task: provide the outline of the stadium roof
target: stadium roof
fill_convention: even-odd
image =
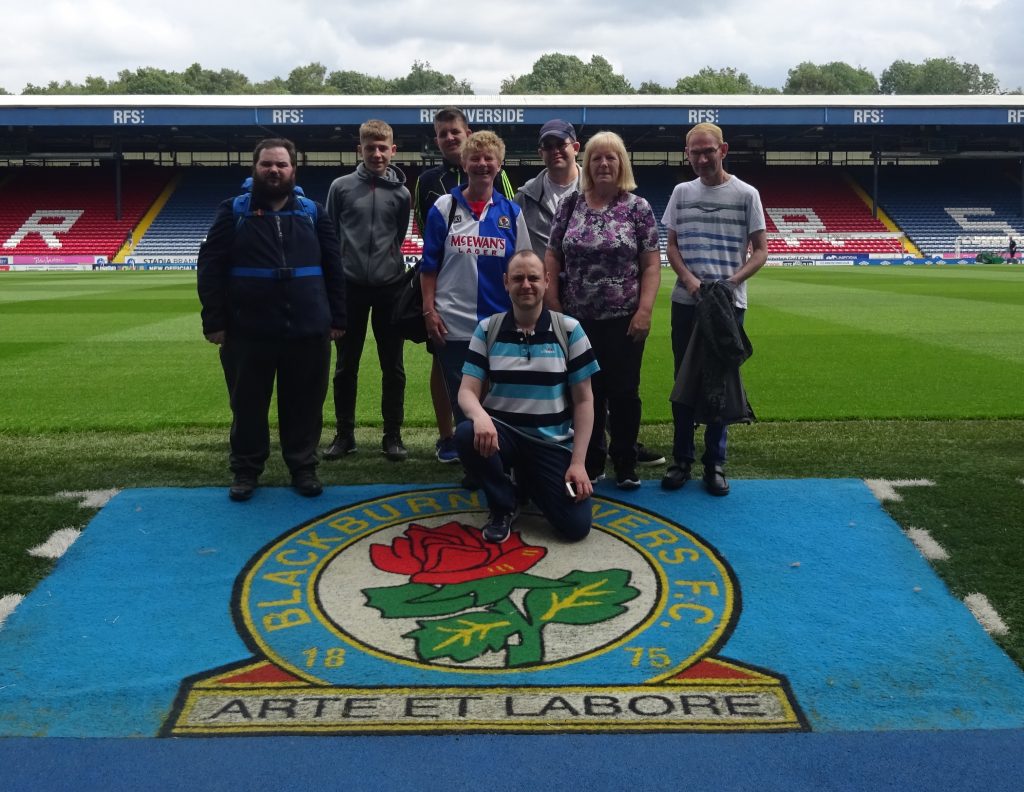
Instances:
[[[767,152],[878,151],[912,157],[947,158],[970,156],[1024,157],[1024,96],[792,96],[788,95],[458,96],[150,96],[0,96],[0,158],[31,157],[34,153],[196,151],[250,151],[255,141],[270,134],[290,137],[305,151],[352,151],[360,122],[377,117],[393,125],[400,151],[433,153],[431,121],[435,109],[452,104],[463,108],[474,128],[492,128],[505,138],[510,154],[536,152],[536,129],[554,116],[574,123],[582,140],[601,128],[619,131],[632,151],[678,151],[687,128],[703,120],[722,125],[734,154],[760,156]]]

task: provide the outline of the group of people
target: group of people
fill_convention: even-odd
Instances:
[[[323,489],[315,472],[332,338],[338,347],[334,392],[337,433],[322,456],[333,460],[355,452],[355,409],[359,363],[369,320],[376,342],[381,371],[382,453],[395,462],[408,456],[401,437],[405,385],[402,338],[389,320],[406,272],[401,247],[411,206],[425,240],[420,270],[427,347],[432,355],[431,394],[438,428],[437,459],[464,466],[464,486],[483,489],[491,512],[482,533],[492,543],[507,540],[521,503],[530,498],[565,539],[581,539],[590,531],[590,497],[610,458],[619,489],[640,487],[636,465],[659,457],[639,444],[641,363],[661,276],[657,221],[649,203],[639,195],[625,144],[613,131],[593,134],[583,149],[572,124],[556,118],[543,125],[537,138],[545,169],[514,192],[504,169],[505,143],[491,131],[472,132],[458,108],[444,108],[435,116],[435,138],[445,162],[422,173],[411,196],[401,171],[390,162],[397,149],[389,125],[371,120],[360,126],[360,165],[332,183],[325,209],[306,199],[295,185],[295,149],[287,140],[265,139],[255,149],[251,193],[225,201],[199,254],[198,279],[204,334],[219,347],[231,404],[231,499],[250,499],[270,450],[267,414],[276,373],[282,452],[297,492],[313,497]],[[699,124],[687,133],[686,152],[697,178],[676,186],[662,220],[668,231],[668,260],[678,278],[672,296],[674,456],[660,484],[668,491],[684,486],[696,461],[694,427],[704,423],[703,484],[719,497],[730,491],[724,472],[728,423],[752,418],[736,369],[750,346],[743,331],[747,281],[768,257],[764,214],[757,191],[723,169],[728,146],[715,124]]]

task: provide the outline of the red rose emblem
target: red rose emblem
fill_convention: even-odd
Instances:
[[[455,522],[451,522],[432,529],[416,524],[409,525],[403,536],[393,540],[390,546],[376,544],[371,546],[370,553],[372,564],[380,570],[409,576],[412,583],[443,584],[460,583],[508,574],[524,572],[542,559],[546,553],[545,548],[525,544],[518,533],[513,532],[506,542],[499,545],[484,541],[478,529]]]

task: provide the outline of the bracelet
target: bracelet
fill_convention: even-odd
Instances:
[[[431,315],[435,313],[432,309],[431,311],[424,312],[422,315],[424,318]]]

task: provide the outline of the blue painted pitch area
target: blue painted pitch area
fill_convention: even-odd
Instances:
[[[253,767],[260,767],[260,788],[322,786],[336,773],[345,788],[445,788],[526,789],[541,785],[606,789],[676,787],[688,777],[702,779],[702,788],[823,789],[1014,789],[1024,772],[1024,676],[953,597],[860,480],[795,481],[736,481],[729,498],[711,498],[697,486],[666,494],[651,483],[631,494],[600,488],[599,495],[675,522],[713,549],[729,568],[739,591],[736,616],[714,655],[783,677],[812,734],[456,734],[395,736],[202,738],[135,740],[160,734],[186,678],[253,658],[258,648],[240,634],[231,607],[238,580],[264,547],[311,519],[356,503],[414,489],[408,486],[332,487],[314,501],[284,489],[262,489],[249,504],[231,504],[222,489],[123,491],[102,510],[53,572],[25,599],[0,632],[0,783],[5,790],[59,788],[73,771],[78,789],[144,787],[252,789]],[[587,542],[557,551],[586,554]]]
[[[0,738],[0,786],[7,792],[48,792],[52,790],[186,790],[215,789],[219,792],[262,790],[343,789],[351,792],[388,790],[520,792],[539,789],[582,790],[655,790],[702,789],[723,792],[758,790],[763,792],[906,791],[1017,792],[1024,777],[1024,730],[1005,731],[881,732],[748,735],[733,734],[504,736],[484,735],[453,737],[230,738],[197,740],[66,739]]]

